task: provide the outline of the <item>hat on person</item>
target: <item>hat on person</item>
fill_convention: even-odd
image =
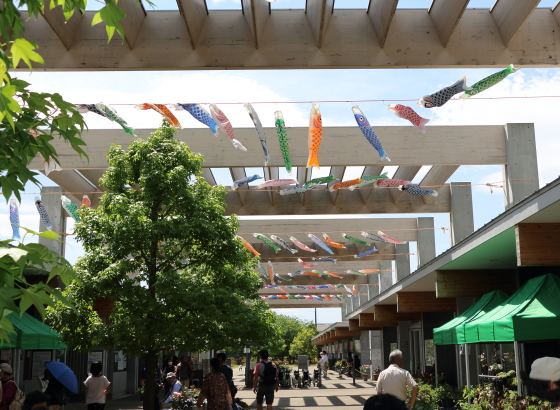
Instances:
[[[560,380],[560,359],[552,357],[544,357],[537,359],[532,363],[529,378],[537,380],[550,381],[556,381]]]
[[[11,366],[7,363],[3,363],[1,364],[0,365],[0,370],[5,373],[9,373],[12,374],[13,372]]]
[[[167,379],[170,378],[176,377],[176,375],[172,372],[168,372],[170,373],[167,373],[166,377]]]

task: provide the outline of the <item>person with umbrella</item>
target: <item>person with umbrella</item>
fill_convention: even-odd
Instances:
[[[78,391],[78,383],[77,378],[73,371],[64,363],[55,361],[50,361],[45,363],[44,380],[48,380],[48,385],[44,393],[50,396],[49,410],[58,410],[61,406],[65,405],[68,399],[69,391],[76,394]]]

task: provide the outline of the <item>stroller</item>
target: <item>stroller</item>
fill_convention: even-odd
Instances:
[[[296,387],[300,388],[302,384],[302,380],[299,373],[299,370],[294,370],[292,379],[292,385],[294,388]]]
[[[283,388],[287,388],[287,389],[292,387],[291,384],[291,375],[290,377],[291,370],[286,370],[281,373],[279,373],[279,378],[280,384]]]
[[[303,369],[302,372],[303,376],[302,377],[302,386],[300,387],[310,387],[311,385],[311,379],[309,375],[309,371],[307,369]]]
[[[315,369],[313,375],[313,380],[312,378],[313,386],[319,387],[321,386],[320,375],[320,371],[319,369]]]

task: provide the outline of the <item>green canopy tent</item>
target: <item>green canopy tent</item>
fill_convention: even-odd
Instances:
[[[560,278],[552,274],[548,274],[530,280],[508,299],[487,313],[465,324],[465,343],[479,343],[533,341],[560,339]]]
[[[64,349],[67,347],[60,339],[58,333],[53,330],[47,325],[24,312],[21,317],[15,313],[11,313],[6,316],[14,326],[16,334],[10,332],[10,343],[6,343],[2,344],[2,349],[42,350]]]
[[[486,294],[481,297],[479,301],[474,304],[460,315],[440,327],[434,329],[434,344],[438,345],[461,344],[466,343],[465,338],[465,325],[471,321],[475,320],[496,307],[509,297],[503,292],[498,290]]]

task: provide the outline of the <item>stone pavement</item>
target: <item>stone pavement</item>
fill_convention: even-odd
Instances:
[[[326,408],[326,410],[334,410],[340,407],[350,410],[363,410],[363,404],[371,395],[376,394],[375,383],[371,381],[365,382],[361,379],[356,379],[356,385],[352,386],[352,378],[345,376],[341,378],[335,376],[333,372],[329,372],[330,376],[323,380],[323,386],[319,388],[315,387],[305,388],[280,389],[275,395],[273,406],[274,410],[301,410],[305,408]],[[130,395],[107,401],[105,410],[137,410],[142,408],[142,403],[139,399],[139,395]],[[244,373],[240,373],[234,367],[234,381],[239,390],[237,397],[248,404],[250,409],[256,409],[255,395],[252,390],[243,388],[244,384]],[[65,410],[86,410],[85,402],[72,402],[65,406]]]
[[[326,408],[326,410],[332,410],[342,407],[348,410],[362,410],[364,402],[372,395],[376,394],[375,383],[371,381],[365,382],[361,379],[356,379],[356,386],[352,385],[352,378],[345,376],[342,378],[335,376],[333,372],[329,372],[329,377],[322,380],[323,384],[320,388],[315,387],[303,388],[280,389],[275,395],[275,399],[273,405],[273,409],[284,410],[301,410],[304,408]],[[255,395],[251,389],[239,389],[237,397],[248,404],[250,408],[256,408],[256,404]],[[234,378],[236,386],[242,386],[244,383],[244,374],[238,373],[236,368],[234,368]]]

